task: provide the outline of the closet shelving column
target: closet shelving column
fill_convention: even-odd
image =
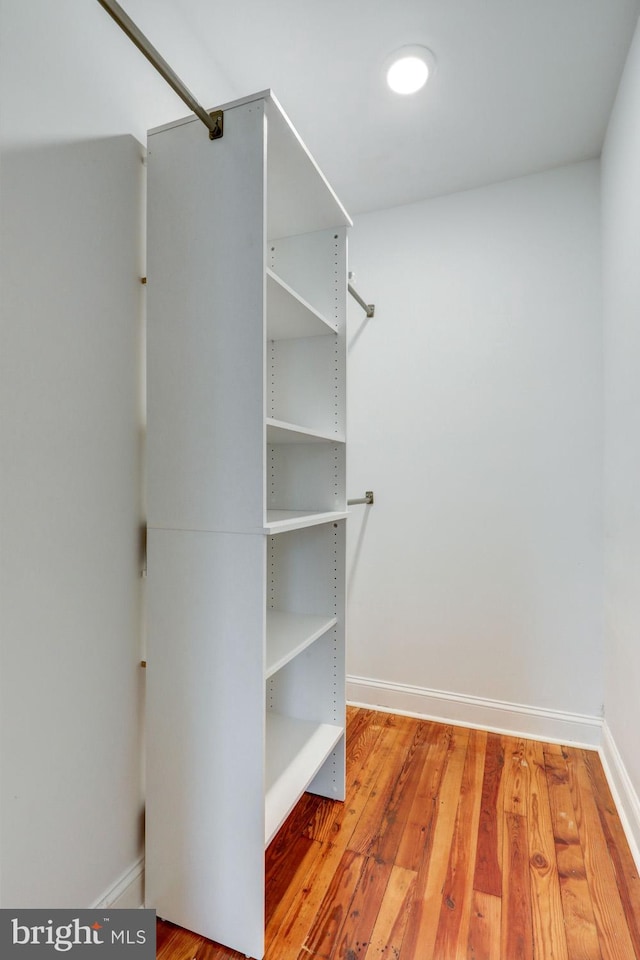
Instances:
[[[264,849],[304,791],[344,799],[345,455],[345,396],[346,230],[350,220],[273,95],[268,91],[224,106],[224,138],[212,142],[200,122],[191,117],[149,133],[148,190],[148,569],[146,901],[160,916],[258,959],[264,954]]]

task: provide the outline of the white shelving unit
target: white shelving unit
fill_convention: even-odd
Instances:
[[[150,131],[148,171],[148,564],[146,899],[158,915],[257,959],[264,955],[264,849],[305,790],[344,800],[345,655],[345,394],[346,232],[350,220],[271,92],[267,91],[224,106],[224,138],[211,142],[202,123],[191,118]]]

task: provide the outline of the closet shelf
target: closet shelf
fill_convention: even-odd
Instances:
[[[338,521],[344,519],[348,516],[348,510],[322,512],[282,510],[268,510],[264,530],[268,534],[276,534],[312,526]]]
[[[330,724],[303,721],[268,711],[266,717],[266,760],[265,845],[269,843],[344,733],[344,727]]]
[[[301,615],[270,608],[267,612],[267,662],[265,675],[267,679],[274,674],[338,623],[336,617]]]
[[[273,271],[267,267],[267,339],[274,340],[312,337],[337,333],[337,326],[329,321]]]
[[[266,422],[267,430],[267,442],[271,444],[328,442],[345,444],[345,437],[341,434],[331,434],[302,426],[271,418],[267,418]]]

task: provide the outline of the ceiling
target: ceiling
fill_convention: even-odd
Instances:
[[[271,87],[350,213],[397,205],[482,185],[597,156],[640,8],[640,0],[269,0],[173,0],[176,6],[240,95]],[[383,65],[390,53],[404,44],[424,44],[434,52],[438,67],[423,92],[402,98],[385,89]]]

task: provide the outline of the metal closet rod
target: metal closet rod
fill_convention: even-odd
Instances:
[[[209,130],[212,140],[220,135],[220,124],[218,119],[210,115],[201,105],[166,61],[132,20],[116,0],[98,0],[101,6],[105,9],[124,32],[189,108],[194,113],[199,117]]]
[[[206,111],[166,61],[116,0],[97,0],[100,4],[175,92],[189,108],[209,129],[211,139],[218,139],[222,134],[222,119],[218,110],[211,114]],[[351,295],[365,311],[367,318],[373,318],[375,311],[375,305],[366,303],[349,282],[348,290]]]
[[[348,285],[348,290],[351,295],[365,311],[367,319],[373,317],[375,313],[375,304],[367,304],[350,283]]]

